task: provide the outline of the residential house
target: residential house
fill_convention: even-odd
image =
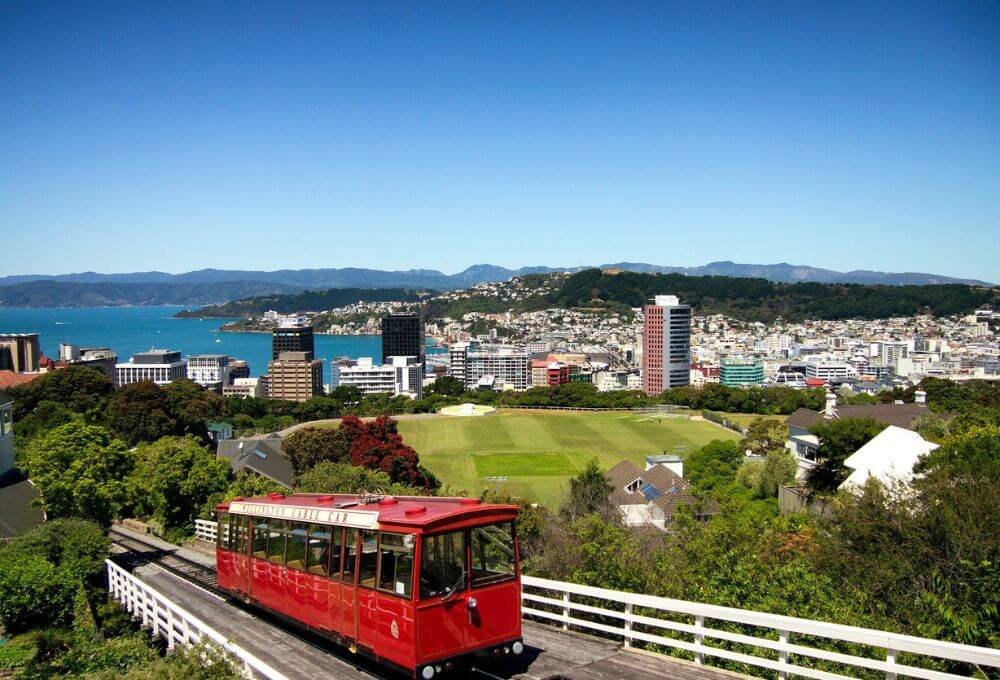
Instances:
[[[698,499],[690,490],[690,485],[678,474],[664,465],[656,464],[643,471],[630,461],[622,461],[606,472],[605,476],[613,488],[609,498],[610,503],[618,509],[626,526],[654,526],[660,529],[667,529],[672,521],[674,514],[681,505],[690,506],[698,519],[707,519],[718,512],[718,506],[714,501]]]
[[[795,456],[799,466],[797,478],[803,480],[816,465],[820,441],[810,430],[817,424],[826,421],[850,418],[868,418],[890,425],[909,430],[914,430],[916,420],[928,411],[922,391],[917,391],[917,402],[855,406],[837,406],[837,396],[831,392],[827,392],[825,410],[821,412],[801,408],[792,413],[785,422],[788,428],[788,438],[785,445]]]
[[[870,478],[874,478],[890,489],[899,484],[909,485],[914,477],[914,468],[920,458],[938,448],[937,444],[925,440],[915,431],[894,425],[890,425],[845,460],[845,466],[853,471],[841,485],[840,489],[856,492],[862,489]]]
[[[293,469],[291,461],[283,450],[282,444],[283,440],[279,435],[273,433],[264,437],[258,438],[226,439],[218,442],[217,456],[228,459],[235,474],[245,469],[289,488],[293,485]]]

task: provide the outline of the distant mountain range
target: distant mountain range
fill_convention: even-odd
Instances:
[[[460,289],[477,283],[503,281],[515,276],[535,273],[574,272],[594,267],[559,267],[539,266],[511,269],[489,264],[478,264],[452,275],[435,270],[418,269],[391,271],[356,268],[290,269],[271,271],[206,269],[177,274],[171,274],[157,271],[114,274],[103,274],[92,272],[58,275],[19,275],[0,277],[0,287],[44,280],[75,283],[145,283],[206,284],[240,282],[254,282],[316,290],[334,288],[385,288],[394,287],[443,290]],[[678,267],[629,262],[622,262],[599,265],[603,269],[615,269],[643,273],[678,273],[693,276],[716,275],[744,278],[760,278],[783,283],[807,282],[912,285],[955,283],[974,285],[993,285],[983,281],[951,277],[934,274],[909,272],[897,273],[862,270],[842,272],[808,266],[783,263],[764,265],[720,261],[697,267]]]
[[[287,294],[301,292],[301,287],[280,284],[249,281],[238,281],[211,283],[82,283],[46,280],[38,280],[0,286],[0,307],[85,307],[183,305],[198,306],[222,303],[241,298],[275,294]]]

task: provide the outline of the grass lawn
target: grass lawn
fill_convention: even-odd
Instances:
[[[735,413],[723,413],[724,416],[735,422],[736,422],[745,427],[749,426],[753,421],[760,418],[773,419],[779,420],[780,422],[784,423],[788,416],[784,415],[767,415]]]
[[[667,452],[683,456],[714,439],[738,439],[737,435],[713,424],[676,419],[659,419],[624,413],[574,413],[500,412],[485,417],[447,417],[400,419],[398,425],[405,442],[416,449],[423,464],[454,492],[478,493],[487,484],[486,477],[497,475],[510,477],[503,486],[513,494],[554,507],[559,505],[568,487],[568,479],[582,469],[591,458],[596,457],[603,468],[609,468],[623,459],[630,459],[642,468],[645,455]]]

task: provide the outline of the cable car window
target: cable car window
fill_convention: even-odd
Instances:
[[[268,521],[266,519],[254,518],[252,543],[253,557],[261,559],[267,559],[267,554]]]
[[[382,533],[380,538],[379,561],[379,572],[378,589],[408,598],[412,590],[413,558],[415,539],[415,534],[402,534]]]
[[[472,565],[471,564],[472,583],[474,587],[503,580],[514,576],[515,560],[513,526],[511,522],[471,528],[470,532]]]
[[[464,589],[466,570],[464,531],[424,537],[420,573],[420,595],[422,599],[445,594]]]
[[[359,568],[359,584],[365,587],[374,589],[376,581],[377,551],[377,546],[378,532],[366,530],[361,533],[362,540],[360,565]]]
[[[353,584],[354,580],[356,553],[356,543],[357,529],[344,529],[344,548],[343,577],[344,583]]]
[[[286,522],[281,520],[271,520],[268,527],[267,550],[267,557],[268,561],[280,564],[284,563]]]
[[[286,548],[286,556],[285,558],[287,566],[295,569],[304,570],[305,566],[308,534],[307,525],[298,523],[290,523],[287,535]]]
[[[230,517],[228,513],[220,513],[218,517],[217,532],[217,547],[224,550],[230,550]]]
[[[244,555],[248,550],[248,533],[247,529],[249,518],[245,516],[238,516],[230,516],[231,524],[231,531],[235,532],[235,550]],[[234,536],[231,533],[231,542]]]
[[[329,577],[330,551],[330,540],[331,536],[330,527],[319,525],[312,525],[309,530],[306,568],[308,572],[326,577]]]

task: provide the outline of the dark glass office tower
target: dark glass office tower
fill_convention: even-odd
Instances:
[[[308,360],[312,360],[314,354],[314,341],[313,328],[309,326],[286,326],[273,329],[272,344],[272,360],[277,360],[280,354],[284,352],[309,352]]]
[[[422,364],[424,360],[424,329],[422,321],[417,313],[392,313],[382,318],[381,334],[382,342],[382,364],[388,363],[388,357],[397,356],[417,356]]]

